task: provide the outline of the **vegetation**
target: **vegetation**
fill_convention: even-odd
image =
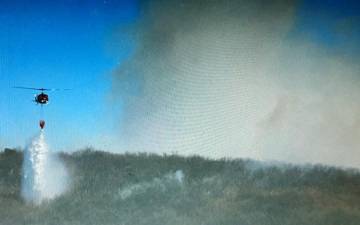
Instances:
[[[65,224],[70,225],[106,225],[110,224],[123,225],[269,225],[288,225],[292,224],[307,225],[360,225],[360,173],[355,170],[346,170],[318,165],[314,166],[301,167],[290,165],[269,165],[249,160],[210,160],[195,156],[191,157],[184,157],[173,155],[133,154],[113,154],[89,150],[68,154],[60,154],[71,175],[71,186],[66,194],[39,206],[25,204],[20,196],[22,152],[8,149],[0,154],[0,225],[34,224],[59,225]]]

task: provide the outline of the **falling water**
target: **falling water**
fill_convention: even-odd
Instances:
[[[68,178],[66,169],[63,164],[56,155],[49,152],[45,139],[44,131],[42,129],[37,137],[34,138],[29,146],[25,149],[23,165],[22,187],[21,194],[25,201],[29,203],[39,204],[45,200],[51,199],[65,192],[68,185]]]

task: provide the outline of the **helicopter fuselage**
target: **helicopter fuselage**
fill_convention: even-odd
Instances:
[[[49,99],[48,95],[42,92],[42,93],[39,94],[35,96],[35,100],[34,101],[39,104],[43,105],[48,103]]]

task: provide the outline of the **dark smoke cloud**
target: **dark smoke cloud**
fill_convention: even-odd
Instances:
[[[291,1],[214,1],[168,0],[166,1],[146,1],[141,4],[141,18],[135,26],[125,31],[136,40],[137,48],[133,56],[114,73],[114,96],[124,103],[121,140],[123,150],[136,151],[175,152],[185,154],[202,154],[212,157],[249,157],[267,160],[283,160],[293,162],[318,162],[350,166],[360,166],[360,121],[360,105],[357,100],[360,96],[359,68],[335,55],[330,55],[306,41],[292,40],[288,35],[294,25],[297,2]]]

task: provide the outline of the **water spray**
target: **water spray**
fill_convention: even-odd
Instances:
[[[31,142],[25,150],[22,170],[23,170],[21,195],[27,203],[32,203],[37,205],[41,204],[45,200],[50,200],[60,195],[65,192],[68,186],[68,175],[66,169],[56,154],[50,152],[46,143],[44,131],[42,128],[39,133]]]

